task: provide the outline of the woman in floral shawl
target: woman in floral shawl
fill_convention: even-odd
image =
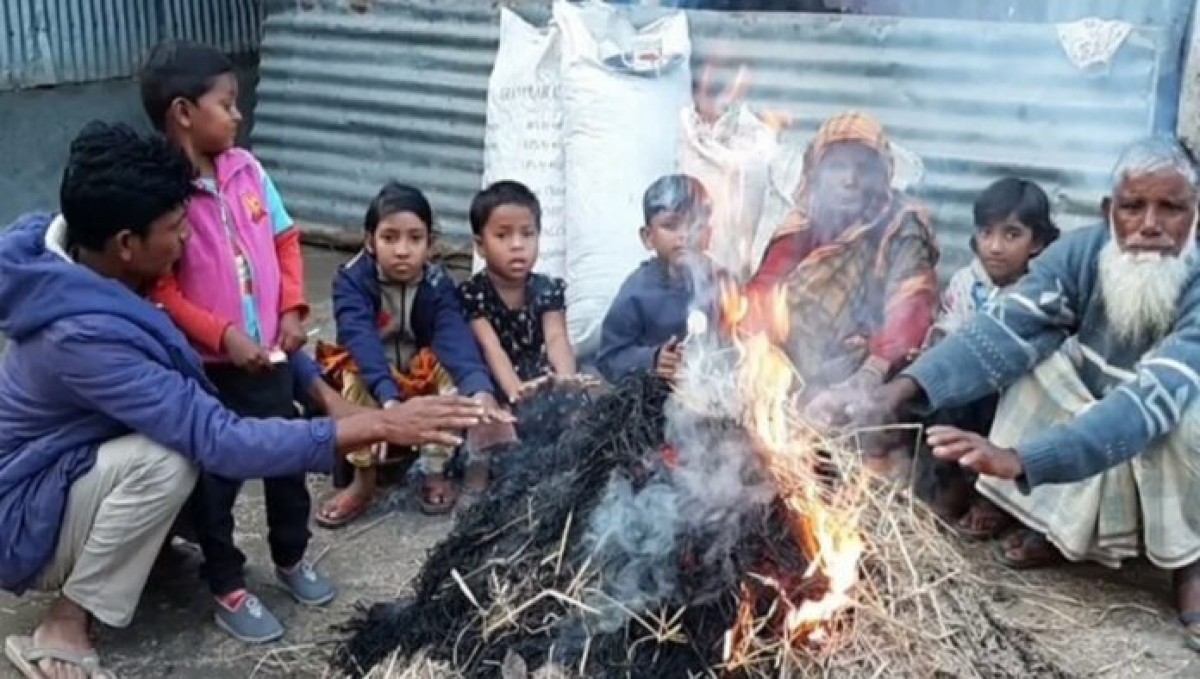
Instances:
[[[936,266],[938,251],[926,210],[891,187],[894,161],[882,127],[875,119],[861,112],[847,112],[825,121],[805,154],[804,174],[795,196],[796,207],[774,235],[750,287],[758,292],[780,285],[785,290],[791,315],[787,352],[806,383],[806,400],[833,386],[851,386],[865,394],[899,369],[919,349],[935,317],[938,300]],[[905,441],[892,441],[883,448],[906,447]]]
[[[936,266],[938,251],[927,213],[921,206],[890,188],[894,163],[882,126],[867,114],[849,111],[824,122],[806,153],[804,174],[796,194],[796,208],[773,236],[760,267],[749,285],[759,291],[783,285],[791,314],[791,332],[786,349],[806,383],[809,395],[849,379],[869,388],[902,367],[907,357],[920,347],[934,319],[938,300]]]

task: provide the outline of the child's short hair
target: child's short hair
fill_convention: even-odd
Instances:
[[[147,236],[154,221],[185,204],[194,191],[191,164],[181,151],[158,135],[141,135],[124,124],[111,125],[94,121],[86,126],[72,142],[60,188],[60,206],[67,225],[67,237],[70,245],[100,252],[113,236],[126,228],[141,237]]]
[[[683,174],[665,175],[655,181],[646,191],[643,198],[644,221],[647,226],[656,215],[666,212],[685,214],[693,214],[709,207],[709,197],[702,183],[694,177]]]
[[[426,196],[417,188],[391,180],[383,186],[369,205],[364,220],[364,227],[367,234],[373,235],[382,220],[393,214],[409,212],[415,215],[424,222],[431,236],[432,235],[433,215],[432,208]]]
[[[487,222],[495,210],[504,205],[514,205],[526,208],[533,214],[535,225],[540,231],[542,214],[540,203],[535,193],[522,183],[508,180],[493,183],[476,194],[472,201],[469,211],[469,219],[472,231],[475,236],[481,235]]]
[[[1044,246],[1048,246],[1059,237],[1060,231],[1051,219],[1049,198],[1037,183],[1011,176],[999,180],[988,186],[977,198],[974,204],[974,220],[977,229],[982,229],[988,225],[1012,217],[1032,230],[1034,239]]]
[[[216,77],[235,71],[231,60],[219,50],[208,45],[187,41],[171,41],[156,45],[140,73],[140,85],[143,107],[152,124],[161,131],[165,129],[167,113],[173,101],[181,97],[194,103],[212,88]]]

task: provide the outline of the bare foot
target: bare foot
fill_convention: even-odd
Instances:
[[[89,614],[77,605],[64,597],[60,597],[45,615],[41,623],[33,634],[33,647],[58,649],[84,655],[96,653],[88,631]],[[43,659],[37,666],[48,679],[90,679],[83,668],[64,662]]]

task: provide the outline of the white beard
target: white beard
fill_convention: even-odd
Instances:
[[[1114,234],[1100,254],[1099,267],[1100,288],[1108,320],[1120,341],[1129,346],[1137,346],[1144,342],[1155,343],[1168,333],[1177,319],[1179,299],[1187,280],[1196,249],[1194,225],[1183,252],[1176,256],[1166,256],[1156,253],[1130,253],[1122,250]]]

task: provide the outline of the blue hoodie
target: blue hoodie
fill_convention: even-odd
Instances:
[[[424,275],[417,286],[412,313],[411,324],[418,347],[431,347],[439,362],[449,374],[458,392],[470,396],[483,392],[495,395],[495,388],[461,306],[456,285],[446,270],[439,265],[431,264],[425,267]],[[373,397],[380,403],[404,399],[395,380],[380,334],[378,321],[382,308],[381,286],[376,261],[365,250],[343,265],[333,283],[333,303],[337,329],[337,340],[352,356]]]
[[[329,470],[334,460],[334,426],[330,420],[258,420],[237,418],[213,397],[198,356],[163,312],[118,282],[68,260],[59,247],[66,225],[41,214],[23,217],[0,236],[0,329],[11,341],[0,365],[0,587],[19,594],[29,587],[52,559],[71,485],[94,465],[97,448],[106,441],[136,432],[188,458],[204,470],[239,480]],[[300,362],[295,371],[312,379],[312,365]]]

